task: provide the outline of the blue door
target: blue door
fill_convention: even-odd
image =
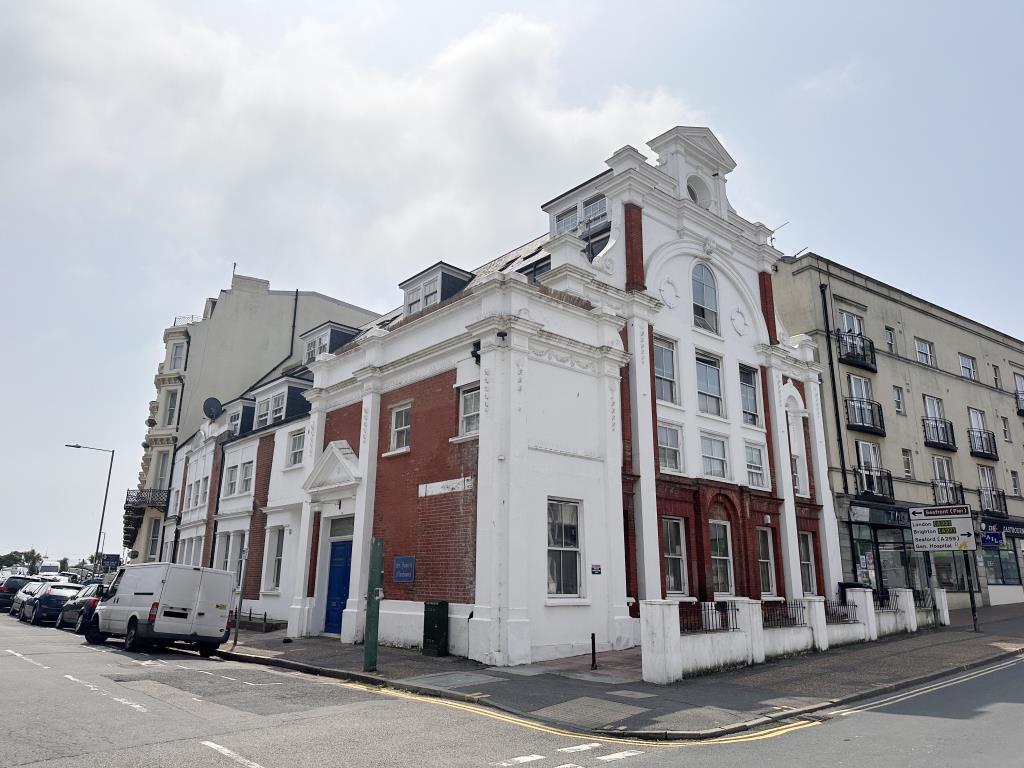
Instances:
[[[352,542],[348,541],[332,542],[331,547],[325,625],[325,633],[340,633],[342,622],[342,614],[348,598],[351,566]]]

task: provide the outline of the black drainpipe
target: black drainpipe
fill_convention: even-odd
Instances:
[[[832,335],[827,293],[829,284],[823,282],[819,284],[824,323],[826,334],[826,342],[830,379],[832,387],[832,401],[843,490],[844,495],[849,496],[849,486],[846,465],[845,449],[843,439],[841,416],[839,406],[839,391],[836,374],[832,340]],[[848,513],[847,525],[851,551],[851,580],[856,581],[856,567],[857,555],[852,523],[849,519]]]

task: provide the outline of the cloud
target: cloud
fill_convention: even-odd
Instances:
[[[841,97],[860,90],[864,84],[864,79],[861,65],[858,60],[850,60],[843,64],[830,67],[808,76],[799,83],[798,88],[802,93],[816,100],[829,100]]]
[[[114,261],[143,253],[154,275],[186,266],[200,275],[236,260],[244,273],[286,275],[291,282],[336,293],[344,284],[344,299],[386,307],[397,295],[394,285],[404,276],[441,257],[470,268],[536,234],[542,224],[538,204],[601,169],[603,160],[625,142],[637,144],[694,115],[677,99],[659,89],[644,93],[593,83],[584,107],[559,89],[559,38],[552,27],[517,16],[500,16],[444,47],[419,67],[396,72],[376,67],[354,52],[349,29],[305,18],[270,45],[258,45],[189,17],[171,16],[166,6],[134,2],[101,6],[114,13],[97,13],[94,5],[68,4],[59,15],[27,3],[7,15],[0,36],[0,108],[19,119],[2,131],[6,146],[13,147],[0,197],[60,202],[52,212],[74,236],[79,257]],[[133,253],[117,253],[95,230],[122,232],[121,243]],[[102,253],[88,253],[89,244],[105,241]],[[72,244],[56,241],[54,250],[68,254]]]

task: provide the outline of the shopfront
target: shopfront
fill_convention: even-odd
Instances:
[[[1024,602],[1024,589],[1021,576],[1021,557],[1024,552],[1024,520],[1012,519],[1001,519],[991,520],[983,517],[980,540],[987,581],[989,603],[993,605]]]
[[[892,507],[880,508],[852,505],[849,514],[850,553],[853,561],[852,574],[855,581],[868,584],[874,589],[883,591],[893,588],[906,588],[921,590],[927,588],[928,582],[923,554],[914,551],[908,510]]]

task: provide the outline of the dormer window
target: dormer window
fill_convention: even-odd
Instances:
[[[607,200],[603,195],[589,199],[583,203],[582,214],[582,219],[585,229],[591,229],[597,227],[608,221],[607,208]]]
[[[313,361],[318,356],[329,351],[329,346],[330,332],[326,331],[315,338],[307,340],[304,363],[307,364]]]
[[[424,309],[438,303],[439,292],[438,291],[438,277],[425,282],[423,288],[423,305]]]
[[[421,290],[418,288],[407,291],[407,314],[410,315],[414,314],[420,311],[421,307]]]
[[[240,430],[241,411],[237,411],[230,414],[229,419],[229,430],[232,435],[238,435]]]
[[[274,422],[284,419],[286,394],[282,392],[273,396],[271,403],[271,421]]]
[[[256,411],[256,427],[258,428],[284,419],[285,415],[286,393],[282,392],[257,402]]]
[[[576,232],[578,225],[578,219],[577,210],[574,206],[572,209],[562,212],[556,216],[555,231],[556,237],[567,232]]]
[[[269,422],[270,402],[269,398],[257,402],[256,411],[256,428],[266,426]]]

